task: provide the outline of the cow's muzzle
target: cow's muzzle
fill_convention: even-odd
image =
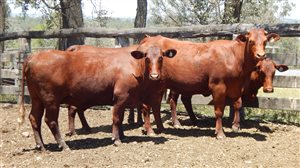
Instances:
[[[266,58],[266,54],[264,53],[258,53],[257,52],[256,57],[261,60]]]
[[[274,91],[273,87],[269,87],[267,88],[263,88],[263,92],[266,93],[273,93]]]
[[[152,73],[148,76],[150,76],[150,79],[155,80],[159,80],[160,77],[159,74],[155,73]]]

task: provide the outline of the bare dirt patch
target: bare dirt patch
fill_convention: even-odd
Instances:
[[[61,152],[55,142],[54,138],[45,123],[42,124],[42,135],[47,146],[48,152],[39,152],[34,150],[35,143],[30,124],[28,118],[22,127],[18,129],[17,121],[18,109],[17,105],[5,104],[0,104],[1,126],[1,140],[0,145],[1,151],[1,163],[0,167],[110,167],[273,167],[300,167],[300,128],[296,126],[250,120],[246,120],[241,131],[237,133],[231,132],[229,121],[225,117],[224,122],[227,138],[220,140],[216,140],[214,133],[214,118],[204,117],[200,118],[198,126],[191,126],[187,115],[178,115],[184,127],[177,129],[173,128],[170,124],[170,117],[169,113],[161,113],[164,120],[165,131],[161,134],[151,137],[142,134],[143,129],[136,126],[131,126],[124,120],[125,135],[127,136],[122,145],[117,147],[112,145],[111,136],[111,130],[112,116],[110,110],[89,110],[85,113],[92,130],[91,134],[86,134],[80,130],[81,125],[77,117],[76,126],[78,135],[64,138],[72,150]],[[60,128],[63,134],[67,132],[67,109],[61,108],[59,119]],[[26,113],[28,115],[31,106],[27,106]],[[127,119],[127,111],[125,117]]]

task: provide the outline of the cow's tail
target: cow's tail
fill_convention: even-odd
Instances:
[[[25,73],[27,66],[27,59],[26,59],[23,64],[22,71],[21,87],[21,92],[19,96],[19,116],[17,120],[19,124],[20,127],[24,122],[25,118],[25,113],[24,98],[24,93],[25,77]]]

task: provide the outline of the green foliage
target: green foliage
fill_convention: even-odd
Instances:
[[[188,0],[152,0],[152,6],[150,7],[150,11],[152,15],[151,22],[158,24],[171,25],[180,26],[187,25],[204,24],[219,23],[223,20],[224,14],[224,8],[225,0],[208,1]],[[242,0],[241,19],[241,23],[246,23],[269,24],[278,23],[282,17],[287,16],[292,8],[293,4],[286,0]]]
[[[264,121],[277,122],[291,124],[300,125],[300,111],[282,110],[267,109],[253,108],[249,108],[247,107],[244,109],[245,113],[245,119],[248,120],[257,120]],[[193,105],[193,110],[197,116],[215,117],[213,105]],[[178,112],[187,114],[186,109],[185,109],[183,104],[178,104],[177,109]],[[161,111],[165,111],[163,110],[169,111],[171,107],[167,104],[162,104],[162,106]],[[227,105],[224,111],[224,118],[229,117],[229,108]]]
[[[256,1],[251,0],[247,1],[244,1],[242,9],[241,22],[244,23],[265,24],[275,24],[279,22],[282,18],[283,17],[288,15],[290,10],[292,9],[292,3],[288,2],[288,0],[268,0]]]
[[[209,1],[187,0],[152,0],[152,6],[150,6],[150,10],[152,15],[152,22],[156,24],[173,25],[178,26],[198,24],[208,24],[211,19],[208,18],[210,18],[216,14],[214,11],[215,7],[213,2]]]
[[[300,125],[300,111],[282,110],[263,109],[255,108],[245,108],[245,119],[265,120],[267,121],[284,123]]]

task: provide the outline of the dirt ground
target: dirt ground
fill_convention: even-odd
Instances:
[[[44,152],[34,151],[35,143],[30,124],[27,118],[25,123],[19,130],[17,126],[17,118],[18,110],[17,105],[5,104],[0,104],[1,126],[1,141],[0,145],[1,151],[1,167],[94,167],[203,167],[300,167],[300,127],[275,123],[250,120],[246,120],[241,131],[237,133],[231,132],[229,121],[225,118],[223,121],[227,138],[221,140],[217,140],[214,135],[214,118],[204,117],[199,118],[199,124],[196,126],[191,126],[187,115],[178,115],[184,127],[176,129],[170,125],[170,113],[162,113],[165,129],[163,133],[152,137],[149,137],[143,134],[143,129],[136,126],[131,126],[127,124],[127,118],[128,112],[126,112],[124,123],[125,133],[127,137],[121,145],[116,147],[112,145],[111,136],[111,128],[112,118],[110,110],[87,110],[85,114],[89,123],[92,128],[92,133],[86,134],[80,129],[81,125],[77,117],[76,120],[76,130],[78,134],[72,137],[63,136],[72,151],[59,151],[53,137],[45,123],[42,124],[42,135],[47,146],[48,151]],[[62,107],[59,119],[60,129],[63,133],[67,133],[67,110]],[[31,106],[26,106],[26,114],[28,115]]]

